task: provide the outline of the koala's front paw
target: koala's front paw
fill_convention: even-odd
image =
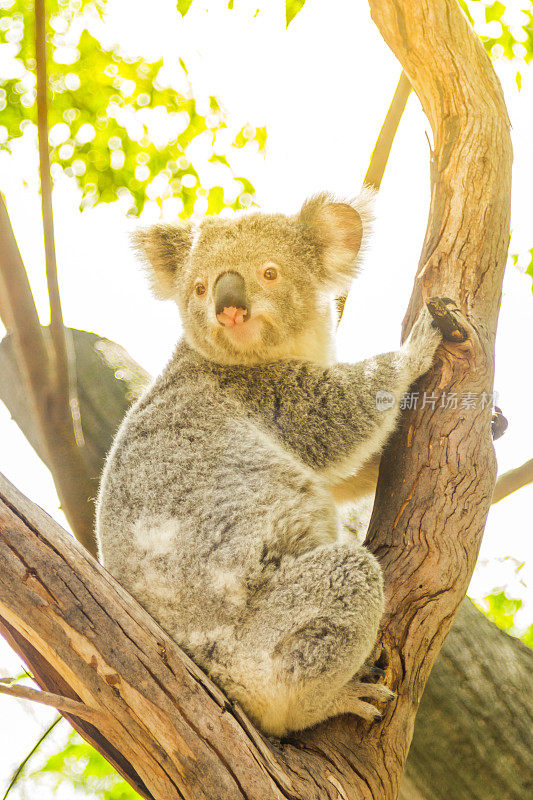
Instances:
[[[464,342],[468,337],[468,333],[463,323],[459,318],[461,315],[456,303],[449,298],[444,298],[434,297],[429,300],[426,305],[436,325],[442,333],[445,340],[458,343]]]
[[[414,380],[428,371],[432,364],[436,350],[442,340],[443,336],[441,332],[433,322],[433,317],[425,306],[421,311],[414,324],[410,334],[407,340],[403,345],[403,349],[407,356],[411,380]]]

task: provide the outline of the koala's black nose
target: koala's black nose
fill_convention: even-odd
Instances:
[[[218,320],[222,325],[226,324],[224,316],[225,309],[230,309],[241,312],[240,317],[243,321],[249,316],[249,312],[246,294],[246,287],[245,282],[241,275],[234,271],[227,271],[219,276],[216,281],[214,287],[215,312]]]

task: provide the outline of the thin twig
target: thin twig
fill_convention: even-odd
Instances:
[[[411,85],[404,70],[401,75],[372,153],[363,184],[379,190],[395,136],[411,90]],[[346,301],[347,295],[337,298],[336,303],[339,324],[342,317]]]
[[[102,711],[92,708],[81,702],[52,693],[33,689],[29,687],[17,685],[5,685],[5,679],[0,679],[0,694],[5,694],[14,697],[28,700],[56,708],[56,709],[85,720],[94,724],[101,721]]]
[[[50,312],[50,330],[54,359],[54,374],[55,390],[71,414],[75,439],[78,446],[84,445],[79,412],[75,376],[74,352],[69,333],[64,325],[58,279],[52,201],[52,188],[48,133],[48,100],[46,56],[46,17],[45,0],[35,0],[35,37],[37,96],[37,115],[42,214],[45,251],[46,273]]]
[[[379,190],[395,136],[409,96],[412,88],[406,73],[402,71],[390,105],[376,142],[364,180],[364,184]]]
[[[37,751],[43,742],[50,734],[62,719],[59,715],[48,727],[16,769],[7,788],[2,800],[7,800],[8,796],[18,780],[28,762]]]

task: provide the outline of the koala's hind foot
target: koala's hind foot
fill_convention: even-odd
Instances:
[[[357,715],[368,721],[378,720],[382,718],[382,713],[371,703],[365,701],[368,700],[373,700],[377,702],[389,702],[396,698],[395,693],[385,686],[381,684],[376,684],[364,682],[354,679],[346,684],[341,690],[335,699],[332,709],[334,715],[344,714],[348,713]]]
[[[372,555],[358,543],[347,541],[321,546],[298,557],[285,559],[269,582],[252,601],[246,623],[236,634],[230,662],[227,668],[228,684],[223,686],[265,733],[279,737],[316,724],[330,717],[358,708],[362,715],[370,713],[360,696],[383,699],[388,693],[385,687],[368,684],[347,694],[344,688],[364,663],[373,647],[383,609],[382,581],[380,568]],[[364,691],[356,697],[354,691]]]

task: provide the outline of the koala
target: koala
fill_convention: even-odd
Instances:
[[[371,721],[381,715],[374,704],[395,697],[386,686],[360,679],[374,646],[384,607],[383,578],[377,561],[342,524],[342,504],[367,491],[375,478],[375,460],[396,425],[401,395],[430,368],[442,337],[424,308],[402,348],[355,364],[337,363],[334,354],[334,298],[346,290],[357,272],[359,255],[371,225],[371,191],[366,189],[354,202],[338,202],[325,193],[310,199],[295,216],[250,212],[231,218],[206,217],[200,224],[159,224],[135,234],[135,245],[145,264],[156,295],[177,302],[184,333],[164,371],[128,413],[117,434],[104,470],[97,505],[97,531],[100,559],[107,569],[267,735],[282,737],[340,714],[353,713]],[[388,392],[391,403],[376,403],[378,393]]]

